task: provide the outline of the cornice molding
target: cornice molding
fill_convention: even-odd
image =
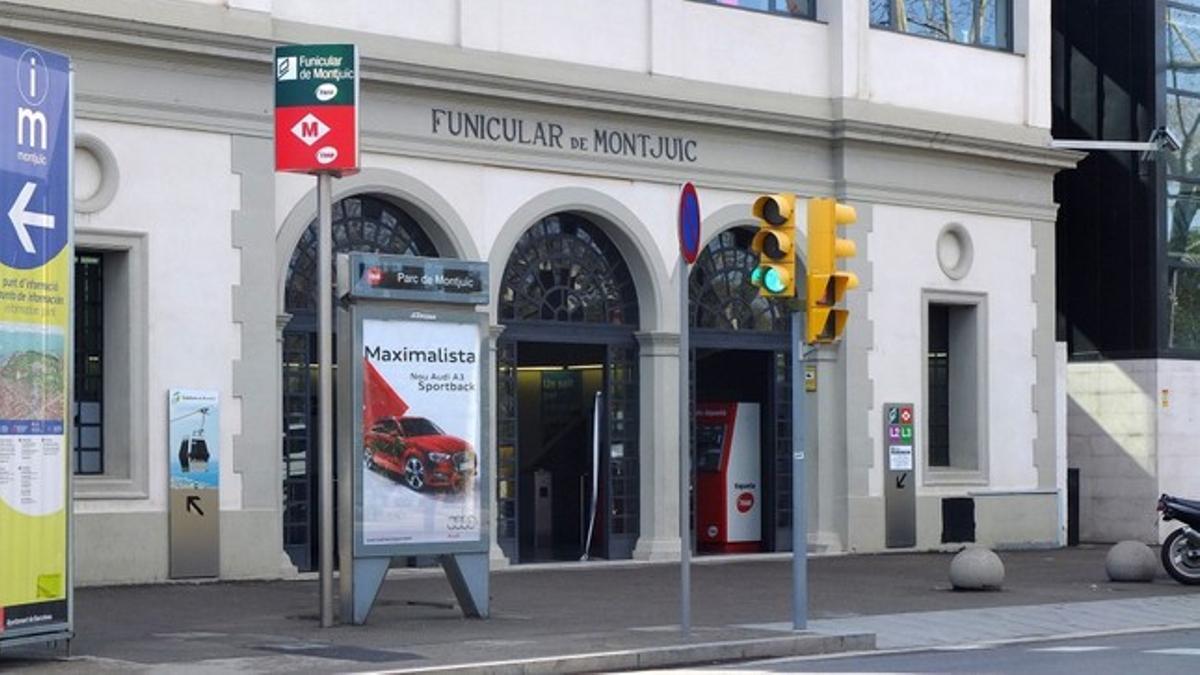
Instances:
[[[1053,173],[1063,169],[1072,168],[1086,155],[1082,153],[1050,148],[1048,144],[1050,134],[1046,134],[1047,146],[1012,143],[1008,141],[858,120],[843,119],[832,122],[832,136],[835,141],[867,143],[878,145],[889,145],[940,152],[944,152],[1041,166]]]

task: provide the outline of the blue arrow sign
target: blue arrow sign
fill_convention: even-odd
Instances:
[[[70,136],[70,63],[66,56],[17,42],[0,39],[0,202],[0,263],[15,269],[31,269],[40,267],[60,253],[68,242],[70,173],[74,145]]]

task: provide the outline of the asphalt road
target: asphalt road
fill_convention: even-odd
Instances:
[[[937,650],[903,653],[849,656],[827,659],[784,660],[743,664],[722,669],[717,672],[838,673],[968,673],[982,675],[1018,674],[1025,675],[1059,675],[1063,673],[1086,673],[1090,675],[1114,675],[1176,673],[1192,673],[1200,671],[1200,630],[1127,634],[1073,640],[1016,644],[989,648],[969,645]]]

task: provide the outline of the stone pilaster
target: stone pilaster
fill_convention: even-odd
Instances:
[[[680,556],[679,509],[679,470],[678,389],[681,364],[680,339],[677,333],[646,332],[635,334],[639,344],[640,401],[640,536],[632,557],[641,560],[678,560]]]

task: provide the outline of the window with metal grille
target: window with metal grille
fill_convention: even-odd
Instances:
[[[103,433],[103,379],[104,375],[103,334],[104,307],[103,298],[103,254],[80,251],[75,256],[75,326],[74,387],[73,416],[74,472],[79,475],[102,475],[105,470]]]
[[[499,316],[502,323],[537,321],[606,324],[628,326],[638,326],[637,295],[630,272],[615,245],[599,228],[583,217],[572,213],[560,213],[546,217],[528,229],[518,241],[506,266],[499,294]]]
[[[939,304],[930,304],[928,311],[929,321],[927,362],[928,366],[928,449],[930,466],[939,467],[950,467],[950,446],[949,439],[950,417],[950,364],[949,341],[949,306]]]

